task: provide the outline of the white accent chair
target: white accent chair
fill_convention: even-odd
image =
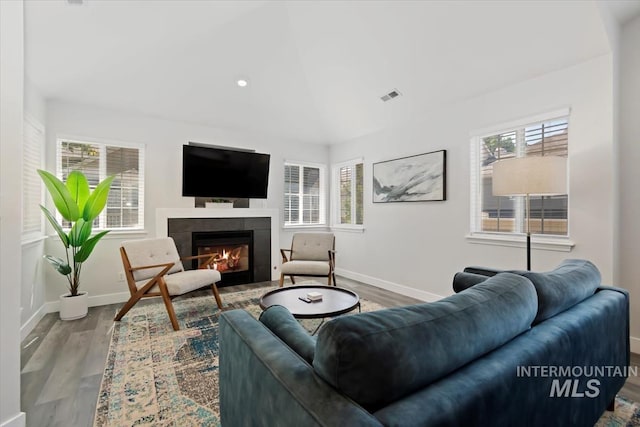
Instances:
[[[151,297],[162,297],[174,330],[180,330],[172,303],[173,298],[210,285],[219,309],[223,307],[216,283],[221,280],[220,272],[212,268],[215,255],[210,254],[180,258],[174,240],[169,238],[133,240],[123,242],[120,251],[131,296],[113,320],[118,321],[142,298]],[[203,259],[197,270],[184,270],[182,260]]]
[[[319,233],[295,233],[292,239],[291,249],[281,249],[282,261],[280,281],[280,287],[283,286],[285,276],[289,276],[293,284],[295,284],[295,276],[326,277],[328,286],[336,285],[335,274],[335,237],[333,233]]]

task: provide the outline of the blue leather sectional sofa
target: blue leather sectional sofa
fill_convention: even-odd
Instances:
[[[592,426],[612,402],[625,381],[629,357],[629,294],[621,289],[601,287],[599,271],[588,261],[570,260],[548,273],[499,273],[489,270],[474,279],[478,284],[437,302],[338,317],[326,323],[316,337],[310,337],[284,307],[275,306],[265,310],[259,322],[242,310],[224,312],[220,320],[220,405],[222,426]]]

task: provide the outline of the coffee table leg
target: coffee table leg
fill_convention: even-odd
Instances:
[[[312,333],[311,335],[313,336],[317,333],[320,328],[324,323],[325,322],[325,318],[322,318],[321,322]]]

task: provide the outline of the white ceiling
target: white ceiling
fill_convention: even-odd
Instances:
[[[64,0],[25,1],[25,60],[27,77],[48,98],[116,109],[213,126],[273,134],[303,142],[337,143],[391,126],[431,107],[464,99],[577,63],[610,51],[596,5],[590,1],[377,1],[233,2],[211,1],[142,1],[84,0],[83,4],[70,4]],[[378,98],[396,87],[403,96],[385,104]],[[248,78],[249,86],[241,89],[234,84],[238,77]]]

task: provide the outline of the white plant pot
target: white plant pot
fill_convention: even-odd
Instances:
[[[60,309],[59,314],[61,320],[70,320],[79,319],[85,317],[88,312],[88,292],[79,292],[77,296],[72,297],[69,292],[59,296],[60,302]]]

